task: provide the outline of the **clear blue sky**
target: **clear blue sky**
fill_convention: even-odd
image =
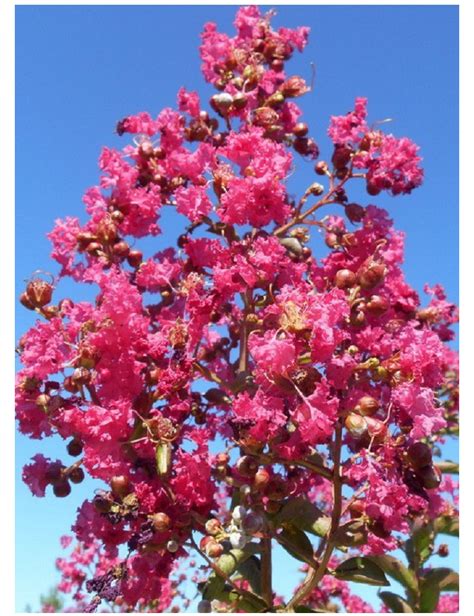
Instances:
[[[97,6],[22,6],[16,8],[16,104],[17,120],[16,275],[19,294],[34,269],[56,271],[49,258],[50,246],[45,236],[56,218],[74,214],[84,220],[81,197],[85,189],[98,181],[97,158],[102,145],[126,145],[114,133],[115,123],[125,115],[146,110],[155,115],[165,106],[174,106],[179,86],[199,90],[205,103],[211,93],[201,78],[197,48],[202,24],[213,19],[223,30],[230,31],[236,7],[210,6],[101,7]],[[394,118],[389,129],[399,136],[408,136],[421,145],[427,181],[410,196],[403,198],[376,197],[372,201],[389,209],[398,228],[407,232],[406,271],[408,281],[421,292],[424,282],[442,282],[452,300],[458,300],[458,8],[446,6],[279,6],[275,25],[311,27],[310,42],[303,55],[296,55],[290,72],[311,78],[310,62],[316,62],[315,92],[299,100],[320,145],[323,157],[330,155],[326,131],[330,114],[342,114],[351,109],[355,96],[368,96],[370,119]],[[16,449],[17,509],[17,609],[22,611],[27,603],[36,609],[39,595],[58,579],[53,565],[59,549],[58,537],[69,530],[77,506],[90,494],[91,484],[76,486],[68,499],[33,499],[20,479],[22,464],[39,451],[55,457],[63,455],[64,447],[54,442],[32,442],[18,436]],[[33,322],[31,313],[19,307],[17,315],[17,335],[21,335]],[[181,221],[171,215],[163,226],[170,239],[176,234]],[[304,187],[315,178],[310,164],[304,164],[298,178]],[[279,591],[289,590],[286,573],[278,581]],[[70,285],[62,285],[63,293],[72,293]],[[454,447],[450,447],[451,458],[457,455]]]

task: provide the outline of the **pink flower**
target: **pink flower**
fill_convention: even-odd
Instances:
[[[23,481],[27,484],[34,496],[41,497],[45,497],[45,490],[49,482],[46,476],[46,472],[49,468],[51,463],[50,459],[46,458],[41,454],[36,454],[32,459],[34,462],[23,467],[22,477]]]
[[[260,442],[266,442],[276,436],[281,428],[286,424],[287,419],[283,411],[283,400],[272,396],[267,396],[260,389],[252,399],[247,392],[240,394],[235,400],[233,404],[233,419],[238,425],[242,425],[251,437]]]
[[[182,87],[178,92],[178,106],[180,110],[189,113],[193,117],[199,116],[200,108],[200,101],[198,93],[194,91],[189,91]]]
[[[263,374],[276,375],[285,375],[294,364],[296,357],[294,344],[290,339],[276,336],[272,331],[267,331],[263,338],[255,335],[250,336],[248,346],[251,354],[255,361],[257,366],[257,370]]]
[[[209,214],[212,208],[212,204],[208,196],[204,187],[192,185],[186,188],[181,187],[175,192],[177,207],[177,211],[186,216],[193,222],[197,222]]]
[[[335,144],[359,143],[363,134],[369,129],[366,123],[367,111],[367,99],[360,97],[355,99],[355,110],[350,112],[343,116],[331,116],[330,126],[327,133]]]

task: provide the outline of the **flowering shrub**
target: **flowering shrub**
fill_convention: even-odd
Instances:
[[[33,276],[19,300],[42,318],[18,342],[23,368],[17,377],[17,417],[21,433],[37,439],[59,434],[73,463],[36,456],[23,469],[23,478],[36,496],[66,497],[87,475],[106,484],[81,505],[72,528],[76,540],[69,555],[56,561],[62,576],[59,592],[72,593],[78,611],[102,609],[156,611],[189,607],[190,601],[178,588],[189,577],[200,592],[199,611],[374,611],[347,582],[389,586],[389,577],[402,585],[405,595],[381,591],[385,611],[452,611],[457,605],[457,588],[457,573],[428,563],[432,554],[447,555],[447,545],[437,543],[440,534],[457,534],[457,464],[439,459],[444,438],[457,433],[457,354],[448,346],[458,314],[440,286],[426,289],[429,299],[425,306],[403,276],[403,234],[394,229],[387,213],[375,205],[352,202],[348,193],[350,180],[365,182],[368,194],[408,194],[423,182],[418,145],[369,125],[366,98],[356,98],[353,111],[331,118],[328,133],[334,149],[324,161],[295,100],[312,89],[303,78],[286,74],[286,62],[306,45],[308,28],[274,30],[256,6],[237,10],[234,38],[218,32],[214,23],[205,24],[200,50],[204,78],[217,89],[206,112],[196,92],[179,90],[177,110],[166,108],[155,118],[144,112],[120,120],[117,133],[130,137],[122,152],[105,147],[100,156],[100,181],[83,196],[89,220],[83,225],[75,217],[57,221],[49,236],[60,272],[55,281]],[[278,544],[303,565],[306,577],[287,601],[272,587],[272,549]],[[138,239],[160,234],[160,214],[163,207],[173,207],[188,220],[175,246],[147,256],[140,251]],[[55,283],[64,276],[98,289],[94,303],[55,297]],[[288,193],[287,179],[301,159],[314,160],[315,181],[296,199]],[[311,228],[322,233],[330,253],[316,258],[309,246]],[[325,206],[339,207],[339,215],[326,215]],[[406,554],[401,560],[390,553],[398,548]],[[189,560],[199,555],[204,566]]]

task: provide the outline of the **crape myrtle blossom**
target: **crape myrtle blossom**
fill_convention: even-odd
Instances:
[[[218,32],[215,23],[205,25],[200,50],[204,77],[215,89],[207,109],[197,92],[179,89],[176,110],[168,107],[155,116],[143,112],[120,120],[116,131],[128,141],[122,150],[104,147],[99,157],[100,181],[85,192],[86,222],[70,217],[57,221],[49,236],[59,272],[55,280],[33,275],[19,300],[39,318],[17,344],[22,366],[15,385],[19,431],[35,440],[55,435],[66,441],[64,456],[53,461],[39,453],[23,468],[23,478],[35,496],[66,497],[87,474],[102,485],[83,502],[71,527],[76,540],[69,556],[58,560],[61,593],[71,593],[80,610],[157,611],[189,606],[189,599],[179,592],[180,566],[198,553],[205,564],[189,577],[202,596],[199,611],[293,611],[309,605],[322,610],[335,604],[349,611],[366,612],[373,608],[350,591],[347,583],[369,577],[384,585],[387,563],[379,560],[422,531],[433,535],[428,554],[405,553],[421,587],[427,585],[429,567],[421,567],[434,550],[434,540],[457,515],[457,485],[448,474],[456,465],[440,460],[439,444],[457,431],[458,385],[456,353],[448,346],[458,314],[439,284],[425,289],[429,297],[426,306],[402,274],[404,235],[372,200],[382,189],[396,195],[416,189],[423,177],[417,146],[369,124],[366,99],[357,97],[354,111],[330,119],[329,134],[334,146],[327,159],[314,162],[315,180],[295,198],[288,193],[287,180],[302,159],[316,160],[320,152],[295,100],[312,89],[302,78],[286,71],[292,54],[305,48],[309,29],[272,29],[270,15],[253,6],[237,9],[235,37]],[[270,552],[277,542],[306,565],[307,578],[286,602],[272,590]],[[173,246],[143,254],[140,239],[161,234],[160,217],[164,208],[175,208],[185,223]],[[63,277],[92,286],[96,297],[90,302],[58,297],[56,282]],[[359,204],[349,200],[349,185],[364,178],[369,196]],[[413,592],[406,597],[414,611],[422,609],[424,598]],[[313,226],[320,230],[327,249],[310,240]],[[438,599],[441,611],[456,603],[448,594]],[[337,204],[337,215],[325,213],[327,204]],[[381,596],[387,609],[393,609],[393,598]]]

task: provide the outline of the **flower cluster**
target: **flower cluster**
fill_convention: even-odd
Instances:
[[[128,609],[166,608],[170,603],[170,578],[179,562],[195,549],[210,563],[208,579],[199,583],[205,611],[216,601],[230,610],[271,611],[274,600],[270,583],[254,584],[251,567],[267,575],[272,541],[277,541],[314,571],[312,586],[297,589],[292,609],[307,596],[324,605],[337,593],[347,611],[369,611],[367,605],[349,592],[346,582],[323,574],[334,549],[357,549],[359,554],[376,557],[397,548],[415,524],[457,515],[456,489],[433,459],[438,443],[457,428],[457,370],[455,353],[448,345],[458,313],[439,286],[426,289],[432,298],[425,308],[402,274],[403,234],[395,230],[387,213],[373,204],[349,202],[347,182],[356,176],[365,178],[369,196],[386,189],[394,195],[411,192],[423,180],[417,145],[368,126],[365,99],[357,99],[354,112],[331,119],[329,134],[335,146],[329,162],[317,161],[313,171],[325,185],[314,181],[297,201],[288,194],[286,181],[299,157],[317,159],[319,150],[293,99],[311,90],[302,78],[285,74],[287,61],[307,44],[308,28],[272,30],[270,18],[254,6],[237,10],[234,38],[218,32],[214,23],[205,25],[200,51],[204,78],[217,89],[205,111],[197,93],[179,90],[176,110],[166,108],[155,118],[144,112],[120,120],[116,132],[136,136],[122,151],[105,147],[99,158],[100,182],[84,194],[88,222],[69,217],[58,221],[49,236],[62,276],[95,286],[94,302],[56,298],[55,282],[34,276],[21,297],[22,304],[42,317],[18,342],[23,367],[17,378],[17,415],[20,432],[36,440],[56,434],[67,442],[66,451],[73,462],[52,461],[39,454],[24,468],[23,477],[35,496],[44,496],[50,485],[56,497],[65,497],[86,474],[107,484],[82,504],[72,529],[80,545],[68,560],[57,561],[63,576],[61,587],[93,611],[105,600]],[[138,238],[160,234],[159,217],[163,207],[174,207],[186,222],[175,246],[147,256],[134,244]],[[316,259],[309,244],[311,227],[320,228],[330,252]],[[320,208],[336,203],[345,215],[318,217]],[[316,556],[306,531],[322,537]],[[84,566],[94,562],[94,578],[86,580]]]

